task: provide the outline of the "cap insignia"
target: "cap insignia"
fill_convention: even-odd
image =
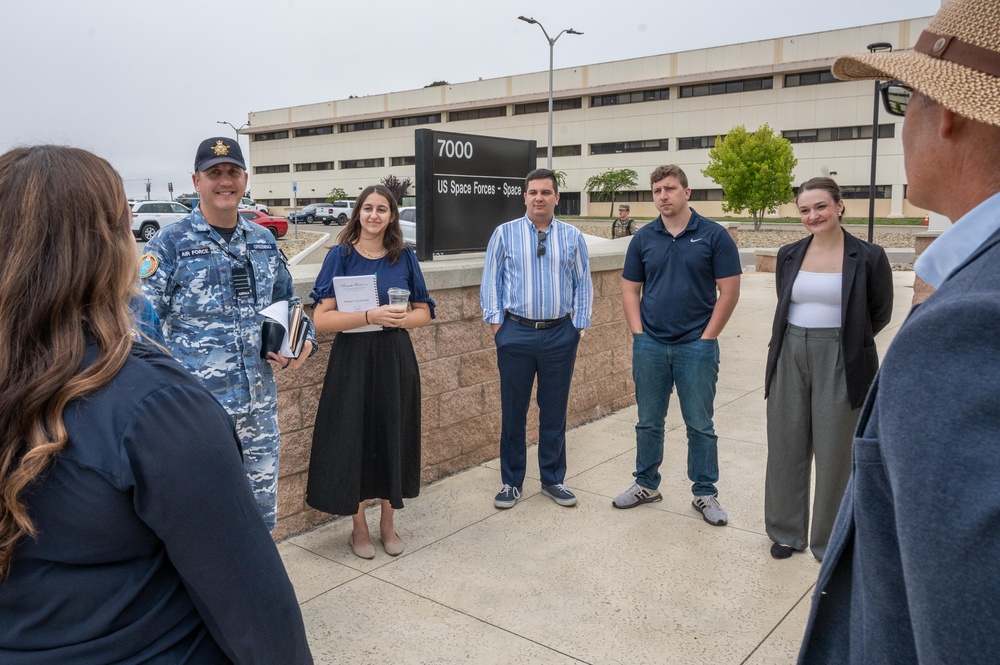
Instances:
[[[221,139],[216,141],[216,145],[211,148],[216,156],[227,156],[230,146],[224,145]]]

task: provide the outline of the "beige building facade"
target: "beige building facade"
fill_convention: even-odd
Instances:
[[[738,124],[752,131],[766,123],[792,141],[798,162],[794,175],[795,184],[817,175],[831,175],[844,187],[849,216],[867,217],[871,158],[874,85],[869,81],[839,82],[829,74],[836,56],[864,51],[871,42],[889,42],[896,49],[911,48],[931,17],[914,19],[554,70],[553,168],[567,175],[558,214],[609,216],[612,204],[592,198],[583,188],[588,178],[610,169],[632,168],[639,173],[637,191],[622,194],[636,218],[655,216],[647,176],[659,164],[677,163],[687,172],[692,190],[692,206],[707,216],[722,217],[721,189],[701,173],[716,137]],[[414,130],[418,128],[537,141],[539,166],[545,166],[548,114],[548,71],[249,113],[249,127],[240,132],[250,137],[251,194],[280,214],[294,206],[323,201],[332,188],[340,187],[352,198],[364,187],[390,174],[414,180]],[[889,116],[880,108],[876,192],[876,216],[923,216],[924,212],[906,201],[901,139],[902,118]],[[794,204],[785,204],[776,214],[794,216]]]

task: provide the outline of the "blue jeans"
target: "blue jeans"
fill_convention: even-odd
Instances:
[[[633,335],[633,372],[638,410],[636,470],[633,474],[638,484],[649,489],[657,489],[661,480],[659,469],[663,459],[664,425],[671,393],[675,385],[688,439],[688,476],[693,484],[692,491],[695,496],[714,495],[719,475],[717,437],[714,430],[714,404],[719,363],[719,346],[717,340],[698,340],[681,344],[664,344],[643,333]]]

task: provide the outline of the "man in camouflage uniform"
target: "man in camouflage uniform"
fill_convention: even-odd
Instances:
[[[202,381],[232,417],[243,449],[244,465],[265,522],[272,531],[276,521],[279,432],[274,368],[298,368],[315,348],[314,330],[308,321],[308,340],[297,360],[272,352],[266,361],[260,358],[262,317],[258,312],[274,302],[298,303],[285,258],[268,230],[239,218],[238,211],[249,178],[238,142],[215,136],[202,142],[196,155],[193,182],[201,197],[199,205],[185,218],[161,230],[146,244],[146,252],[140,259],[141,286],[164,325],[166,343],[174,357]]]

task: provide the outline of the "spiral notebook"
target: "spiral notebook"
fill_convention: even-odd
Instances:
[[[332,278],[338,310],[344,312],[362,312],[379,307],[379,300],[376,274],[357,276],[340,276]],[[383,329],[380,325],[371,324],[344,331],[348,333],[379,331]]]

